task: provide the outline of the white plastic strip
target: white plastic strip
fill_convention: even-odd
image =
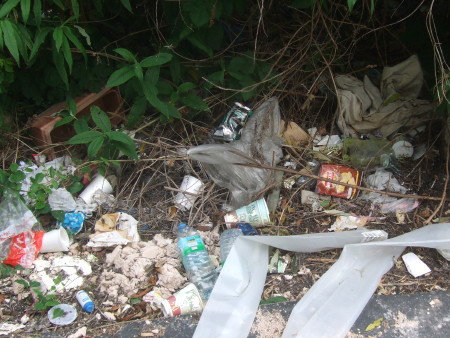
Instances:
[[[327,233],[292,236],[240,236],[232,248],[198,324],[194,336],[198,338],[207,337],[224,338],[247,337],[256,314],[263,290],[268,267],[268,245],[281,249],[299,252],[313,252],[336,248],[344,248],[339,260],[320,278],[294,308],[285,329],[283,337],[344,337],[359,315],[376,289],[382,277],[393,266],[393,259],[398,258],[406,246],[413,246],[446,249],[450,248],[450,224],[438,224],[427,226],[395,238],[378,242],[360,243],[373,236],[367,236],[367,231],[361,230],[337,233]]]

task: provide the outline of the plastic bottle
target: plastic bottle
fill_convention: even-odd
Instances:
[[[76,293],[76,298],[80,304],[83,310],[89,313],[91,313],[94,309],[94,304],[92,300],[88,294],[83,290],[81,290]]]
[[[217,278],[217,273],[203,241],[197,231],[189,227],[184,222],[178,225],[178,240],[177,244],[181,255],[183,265],[187,273],[189,279],[197,288],[203,300],[207,300],[213,288]]]
[[[221,264],[223,265],[234,243],[237,238],[238,237],[243,235],[243,231],[241,229],[237,228],[231,228],[233,229],[228,229],[224,230],[220,236],[220,254]]]

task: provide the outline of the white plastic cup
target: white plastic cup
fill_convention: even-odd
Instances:
[[[240,208],[230,213],[227,213],[224,217],[226,225],[229,227],[233,224],[241,222],[250,224],[253,226],[258,226],[272,223],[270,222],[269,211],[265,199],[261,199],[256,201],[255,201],[248,205]]]
[[[97,190],[101,190],[105,193],[107,194],[111,194],[113,192],[113,188],[109,181],[103,176],[101,175],[97,175],[91,182],[83,191],[79,196],[86,204],[91,204],[93,195]]]
[[[42,245],[40,253],[57,252],[68,251],[70,243],[69,237],[66,230],[62,227],[58,227],[60,228],[47,232],[43,236]]]
[[[187,175],[184,177],[179,190],[180,190],[175,197],[175,205],[178,209],[185,210],[189,210],[193,205],[196,199],[197,199],[203,188],[203,182],[195,177]]]

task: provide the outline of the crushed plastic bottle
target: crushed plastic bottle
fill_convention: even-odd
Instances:
[[[234,244],[234,243],[237,238],[238,237],[243,235],[243,231],[241,229],[237,228],[231,228],[233,229],[228,229],[224,230],[220,236],[220,260],[222,265],[224,264],[229,253]]]
[[[177,244],[179,249],[183,265],[188,275],[188,279],[196,286],[203,300],[208,300],[217,278],[217,272],[215,271],[215,267],[209,255],[205,245],[200,235],[195,229],[189,227],[184,222],[178,225],[178,240]]]

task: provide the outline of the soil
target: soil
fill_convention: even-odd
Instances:
[[[146,276],[134,294],[121,301],[111,301],[107,291],[100,292],[99,277],[107,267],[105,261],[114,248],[94,249],[85,246],[97,220],[104,214],[120,211],[130,214],[138,221],[138,230],[143,242],[154,240],[156,234],[172,240],[176,239],[174,229],[178,223],[185,222],[204,231],[212,227],[221,232],[226,228],[223,219],[229,191],[214,184],[199,163],[188,160],[183,154],[185,149],[191,146],[208,142],[211,128],[181,121],[169,127],[161,126],[141,130],[138,135],[140,159],[136,162],[123,161],[118,176],[118,185],[115,191],[115,203],[111,205],[101,205],[91,218],[86,220],[82,232],[75,236],[76,250],[70,254],[86,258],[92,254],[96,259],[90,264],[94,273],[86,278],[83,288],[90,293],[96,305],[96,311],[90,315],[79,308],[76,322],[66,327],[55,327],[49,324],[46,311],[33,310],[34,300],[30,292],[14,292],[14,279],[27,279],[31,270],[20,271],[18,276],[2,279],[0,297],[0,319],[5,322],[15,323],[24,322],[26,326],[21,330],[28,335],[36,335],[43,330],[58,334],[71,334],[86,325],[88,335],[94,332],[105,334],[114,333],[119,322],[162,317],[160,309],[142,301],[142,297],[156,286],[161,268],[158,264],[150,266],[143,272]],[[310,254],[280,251],[280,257],[284,257],[288,264],[284,273],[268,273],[262,300],[280,296],[290,301],[298,301],[340,256],[341,248]],[[404,215],[404,220],[394,213],[383,214],[368,202],[359,199],[349,200],[333,198],[325,210],[338,210],[357,215],[370,216],[365,228],[385,230],[391,238],[413,230],[432,222],[445,222],[450,212],[448,203],[422,198],[418,207]],[[301,203],[301,186],[294,185],[290,190],[281,184],[279,202],[275,211],[271,216],[274,224],[257,228],[261,235],[291,235],[326,232],[337,217],[323,211],[313,211],[310,206]],[[376,292],[381,295],[416,293],[450,289],[449,262],[434,249],[418,248],[406,248],[405,253],[414,252],[431,268],[431,273],[415,278],[409,273],[400,258],[381,281]],[[445,196],[446,174],[445,163],[438,148],[431,145],[425,155],[417,161],[401,161],[395,164],[399,170],[395,174],[401,184],[408,189],[408,193],[438,197]],[[190,211],[177,210],[172,202],[184,175],[194,175],[206,183],[203,193]],[[310,160],[304,148],[284,149],[285,157],[279,166],[288,160],[303,164]],[[66,293],[58,295],[58,302],[75,304],[74,289]],[[210,252],[218,256],[218,235],[207,242]],[[430,134],[421,136],[429,144],[440,144]],[[51,221],[44,217],[40,219],[45,227],[52,227]],[[29,159],[31,155],[25,149],[21,157]],[[181,275],[186,276],[183,268],[178,264],[177,269]],[[336,156],[332,156],[336,164],[345,164]],[[271,190],[263,192],[266,198]],[[285,174],[285,180],[293,174]],[[75,149],[65,149],[71,153]],[[369,168],[364,174],[370,174]]]

